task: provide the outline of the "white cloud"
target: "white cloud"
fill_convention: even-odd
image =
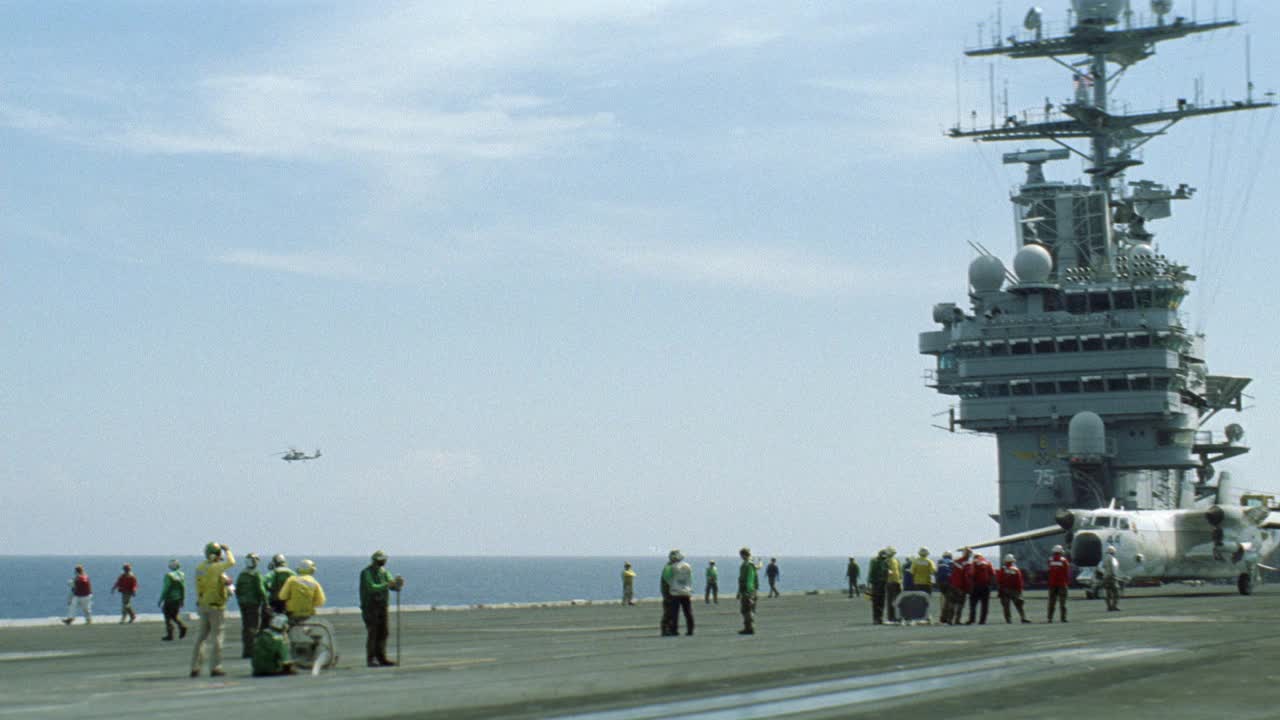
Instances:
[[[238,249],[214,258],[215,263],[314,277],[352,279],[369,279],[374,275],[358,261],[349,257],[318,252],[300,253],[273,253],[247,249]]]

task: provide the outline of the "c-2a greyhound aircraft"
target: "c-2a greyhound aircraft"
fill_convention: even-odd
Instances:
[[[1208,507],[1166,510],[1128,510],[1114,506],[1092,510],[1066,509],[1057,512],[1055,525],[1008,535],[969,547],[977,548],[1009,544],[1062,534],[1073,564],[1082,570],[1076,581],[1089,588],[1108,545],[1115,546],[1121,576],[1129,582],[1235,579],[1240,594],[1251,594],[1255,581],[1261,581],[1260,569],[1273,569],[1259,562],[1280,546],[1280,508],[1270,496],[1244,495],[1241,505],[1215,504]]]

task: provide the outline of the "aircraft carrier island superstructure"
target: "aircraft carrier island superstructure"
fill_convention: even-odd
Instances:
[[[937,358],[926,383],[941,393],[959,397],[951,427],[997,436],[1001,535],[1054,524],[1056,511],[1069,507],[1098,507],[1114,501],[1128,509],[1168,509],[1194,506],[1214,492],[1214,463],[1247,452],[1240,425],[1228,425],[1220,436],[1202,428],[1219,410],[1242,410],[1242,393],[1250,378],[1209,374],[1205,361],[1205,338],[1186,327],[1178,311],[1193,278],[1187,267],[1154,251],[1149,222],[1169,217],[1173,201],[1191,198],[1195,188],[1126,180],[1126,171],[1142,163],[1134,152],[1183,118],[1274,106],[1249,96],[1238,101],[1207,105],[1179,99],[1172,108],[1136,114],[1117,114],[1108,108],[1108,90],[1131,65],[1151,57],[1156,43],[1237,25],[1235,20],[1200,22],[1172,15],[1170,0],[1153,0],[1151,20],[1139,20],[1124,0],[1074,0],[1065,35],[1045,34],[1039,8],[1027,13],[1024,37],[1012,36],[966,55],[1048,59],[1063,66],[1074,88],[1071,100],[981,128],[952,128],[950,136],[985,141],[1019,141],[1033,145],[1004,155],[1004,163],[1025,165],[1025,181],[1013,195],[1019,245],[1010,270],[982,247],[969,268],[969,307],[944,302],[933,307],[933,318],[942,328],[919,334],[919,352]],[[1063,183],[1047,179],[1044,164],[1074,155],[1083,158],[1087,180]],[[1009,548],[1034,578],[1042,572],[1051,539]]]

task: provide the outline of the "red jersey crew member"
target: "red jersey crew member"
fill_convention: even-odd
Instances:
[[[1030,623],[1025,614],[1024,603],[1022,596],[1025,583],[1024,575],[1021,569],[1016,566],[1014,554],[1006,554],[1001,568],[997,570],[997,578],[998,594],[1006,624],[1011,623],[1010,604],[1015,607],[1023,623]]]
[[[1070,581],[1070,561],[1065,557],[1062,545],[1054,545],[1048,565],[1048,583],[1049,587],[1048,602],[1048,622],[1052,623],[1055,606],[1060,605],[1061,622],[1067,623],[1067,602],[1068,588]]]

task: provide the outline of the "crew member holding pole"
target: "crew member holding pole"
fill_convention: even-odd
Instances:
[[[394,591],[398,593],[404,586],[404,579],[399,576],[393,577],[385,566],[389,557],[381,549],[372,554],[370,565],[363,569],[360,576],[360,606],[363,620],[367,630],[366,657],[368,667],[392,666],[397,664],[386,656],[386,643],[389,635],[388,614],[389,592]]]

